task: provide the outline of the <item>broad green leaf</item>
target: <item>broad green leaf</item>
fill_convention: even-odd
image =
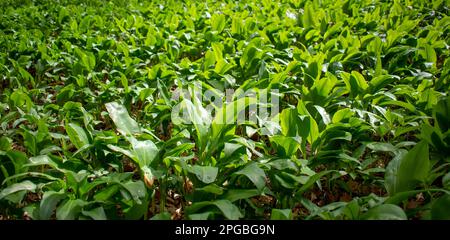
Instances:
[[[373,142],[368,144],[367,143],[367,148],[372,149],[374,151],[394,152],[398,151],[397,150],[397,148],[390,143],[377,142]]]
[[[105,213],[104,208],[100,206],[100,207],[95,208],[90,210],[83,210],[82,213],[84,215],[90,217],[94,220],[107,220],[107,217]]]
[[[399,79],[397,76],[387,75],[383,75],[375,77],[369,82],[369,90],[371,94],[374,94],[381,89],[385,87],[389,84]]]
[[[206,70],[216,62],[215,55],[213,52],[214,51],[208,50],[205,55],[204,60],[204,67],[205,69],[203,70]]]
[[[106,187],[101,190],[100,190],[94,195],[94,199],[97,201],[106,201],[111,200],[111,197],[119,191],[120,187],[119,185],[112,185],[107,187]]]
[[[28,180],[25,180],[25,181],[18,183],[16,183],[10,186],[3,189],[0,193],[0,200],[11,194],[18,193],[16,192],[23,191],[28,191],[35,192],[37,185],[32,182]]]
[[[211,44],[211,46],[215,55],[215,59],[218,63],[220,60],[224,60],[223,57],[223,51],[222,53],[223,46],[222,44],[218,42],[215,42]]]
[[[450,220],[450,194],[446,194],[436,200],[432,203],[431,214],[433,220]]]
[[[432,65],[436,66],[436,62],[437,58],[436,52],[432,46],[428,44],[423,44],[420,49],[419,52],[424,59],[428,62],[434,64]]]
[[[396,205],[390,204],[385,204],[369,209],[364,215],[363,213],[362,219],[367,220],[407,220],[407,217],[405,213],[401,208]]]
[[[146,191],[147,191],[143,182],[142,181],[138,181],[134,182],[133,181],[129,181],[129,182],[121,184],[122,187],[128,191],[132,198],[137,204],[141,204],[146,195]]]
[[[333,115],[332,119],[332,123],[337,123],[341,122],[341,121],[349,118],[354,115],[354,112],[352,111],[348,108],[344,108],[344,109],[339,110]]]
[[[243,29],[242,19],[241,19],[237,17],[233,17],[232,20],[231,29],[231,33],[234,34],[238,34],[236,35],[242,34],[240,33],[244,30]]]
[[[12,143],[12,139],[9,138],[5,136],[1,136],[3,137],[0,137],[0,151],[6,151],[10,150]]]
[[[230,189],[224,194],[223,198],[232,202],[243,199],[249,199],[249,198],[261,195],[261,192],[257,189]]]
[[[450,172],[448,172],[442,179],[442,184],[444,188],[446,188],[450,190]]]
[[[304,8],[302,19],[303,27],[306,29],[315,27],[316,23],[314,15],[314,10],[312,6],[312,3],[307,3]]]
[[[71,141],[75,146],[78,149],[80,149],[86,145],[88,145],[90,142],[88,137],[84,129],[83,129],[79,126],[78,125],[73,123],[68,123],[70,124],[66,124],[65,129],[66,127],[66,131]]]
[[[257,104],[257,99],[254,97],[243,97],[224,105],[223,104],[222,108],[218,109],[214,118],[211,125],[211,133],[209,137],[214,140],[219,141],[226,132],[230,126],[235,126],[239,114],[247,108],[248,106]]]
[[[398,205],[399,204],[403,201],[420,193],[427,192],[440,192],[446,194],[450,194],[450,191],[445,190],[441,188],[439,189],[428,189],[414,190],[410,191],[400,192],[392,196],[391,196],[387,199],[386,199],[384,203],[389,204],[394,204]]]
[[[224,194],[223,193],[223,189],[217,185],[215,184],[210,184],[206,186],[201,188],[196,188],[197,191],[202,191],[212,193],[218,195]]]
[[[252,44],[249,44],[245,49],[240,59],[240,66],[245,69],[249,67],[253,59],[254,59],[258,56],[258,52],[262,51],[256,47]]]
[[[298,116],[298,111],[295,109],[293,109],[288,108],[283,110],[280,114],[280,124],[283,136],[294,137],[298,136],[298,123],[300,120]]]
[[[254,183],[256,187],[260,190],[265,187],[266,183],[266,176],[264,171],[259,167],[257,163],[251,163],[249,164],[239,171],[234,174],[241,175],[245,175],[248,179]]]
[[[315,81],[311,89],[311,93],[313,94],[313,100],[318,101],[321,99],[329,97],[329,95],[337,83],[338,81],[336,77],[332,74],[328,72],[327,71],[326,77]],[[317,101],[317,103],[315,102],[315,104],[319,104]]]
[[[320,114],[325,125],[327,125],[331,122],[330,117],[329,115],[323,107],[316,105],[313,106],[317,109],[317,110],[319,114]]]
[[[83,207],[88,203],[80,199],[70,199],[61,204],[56,210],[56,219],[59,220],[74,220],[78,217],[81,212]]]
[[[211,123],[211,119],[210,115],[207,110],[203,107],[197,97],[194,97],[193,102],[188,99],[184,99],[177,107],[179,108],[176,110],[172,110],[172,121],[177,125],[182,123],[187,124],[193,124],[195,128],[197,134],[196,139],[199,149],[202,153],[205,150],[209,132],[209,130]],[[187,116],[181,117],[174,115],[175,111],[179,111],[177,110],[181,109],[187,113]]]
[[[224,28],[226,23],[226,19],[224,14],[213,14],[211,18],[211,26],[213,31],[217,31],[218,33],[222,32]]]
[[[290,209],[277,209],[273,208],[271,214],[271,220],[292,220],[292,210]]]
[[[209,212],[200,213],[196,214],[191,214],[187,217],[191,220],[208,220],[210,216],[211,216],[215,213],[207,211]]]
[[[269,138],[271,142],[276,144],[277,148],[277,154],[281,156],[288,157],[295,155],[295,154],[299,148],[300,147],[299,138],[289,137],[278,135]]]
[[[348,89],[350,93],[350,96],[356,97],[355,96],[363,93],[368,87],[368,85],[365,79],[360,73],[356,71],[352,71],[352,72],[349,78],[348,83],[350,88]]]
[[[233,68],[233,65],[229,63],[224,59],[219,59],[221,60],[218,60],[215,66],[215,68],[214,70],[217,74],[222,75],[223,75]]]
[[[167,105],[171,105],[171,101],[169,92],[165,83],[159,79],[157,79],[157,87],[159,91],[159,92],[162,96]]]
[[[442,133],[443,133],[447,132],[450,128],[450,96],[446,96],[448,97],[444,98],[437,103],[435,109],[434,107],[433,112],[434,118],[435,118]]]
[[[240,212],[238,207],[229,201],[227,200],[218,200],[211,203],[215,205],[216,205],[222,212],[225,217],[231,220],[237,220],[240,218],[244,217],[241,212]]]
[[[137,133],[141,133],[141,129],[136,121],[130,117],[127,110],[124,106],[119,104],[116,102],[110,102],[105,105],[108,112],[111,118],[115,124],[119,132],[125,135],[131,134],[132,135]]]
[[[429,150],[428,144],[424,141],[421,141],[405,155],[403,157],[394,159],[389,163],[386,169],[385,182],[386,188],[390,196],[403,191],[413,190],[417,185],[417,184],[425,181],[428,175],[430,169]]]
[[[41,220],[49,220],[55,210],[57,205],[62,199],[66,198],[66,194],[63,192],[62,192],[49,191],[45,192],[40,203],[39,214]]]
[[[152,141],[148,140],[143,141],[139,141],[132,137],[129,140],[132,146],[133,150],[133,155],[135,156],[136,160],[140,167],[149,166],[156,157],[158,154],[158,149],[154,143]]]
[[[208,206],[216,206],[228,220],[237,220],[243,217],[243,216],[238,207],[234,205],[231,201],[227,200],[217,200],[215,201],[209,201],[193,203],[192,205],[187,208],[187,212],[189,215],[197,212],[201,209]]]
[[[57,167],[56,163],[51,160],[49,156],[45,155],[40,155],[38,156],[29,158],[29,161],[30,163],[23,166],[36,166],[45,165],[49,165],[55,168]]]
[[[14,179],[18,179],[26,177],[32,177],[46,179],[52,181],[63,181],[59,178],[58,178],[51,176],[51,175],[39,172],[34,172],[28,171],[30,172],[25,172],[17,174],[14,175],[7,178],[3,181],[3,184]],[[5,188],[4,190],[6,190]]]
[[[114,145],[110,144],[108,144],[107,147],[114,151],[119,152],[134,160],[135,161],[137,161],[137,156],[133,153],[135,152],[130,151]]]
[[[300,114],[299,130],[299,135],[303,137],[307,136],[307,140],[312,146],[320,136],[318,126],[316,122],[309,112],[306,107],[302,101],[299,101],[298,105],[297,106],[298,113]],[[309,131],[306,130],[309,129]]]
[[[296,194],[297,196],[300,195],[306,191],[315,183],[322,177],[325,175],[335,171],[336,170],[326,170],[328,171],[324,171],[317,173],[309,178],[307,182],[299,189],[298,189]]]
[[[354,220],[359,220],[360,218],[361,207],[356,199],[354,199],[348,203],[343,209],[343,213],[347,218],[345,219]]]
[[[155,215],[150,219],[152,220],[171,220],[171,214],[168,212],[162,212],[164,213],[159,213]]]
[[[218,172],[218,168],[216,167],[209,166],[205,166],[193,165],[195,166],[190,166],[188,169],[188,171],[196,175],[197,178],[201,181],[207,184],[209,184],[215,181],[217,177]]]

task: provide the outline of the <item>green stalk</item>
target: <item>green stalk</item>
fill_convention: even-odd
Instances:
[[[165,210],[166,197],[165,184],[164,178],[161,179],[160,190],[160,213],[163,213]]]
[[[6,169],[3,164],[1,166],[0,164],[0,168],[6,180],[7,179],[9,178],[9,175]],[[5,182],[9,183],[8,184],[10,183],[9,180]]]

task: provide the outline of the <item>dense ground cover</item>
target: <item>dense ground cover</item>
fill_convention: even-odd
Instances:
[[[334,1],[271,0],[256,1],[112,1],[90,0],[16,1],[2,0],[0,19],[0,219],[11,219],[450,219],[450,70],[448,1]],[[257,99],[266,91],[272,93],[269,100],[279,99],[278,109],[270,109],[270,114],[257,116],[255,121],[237,121],[228,106],[234,106],[246,116],[251,116],[250,106],[264,104]],[[214,98],[179,97],[180,90],[214,93]],[[174,108],[186,114],[187,119],[174,121]],[[256,93],[243,98],[238,94],[250,90]],[[236,91],[228,98],[225,94],[227,89]]]

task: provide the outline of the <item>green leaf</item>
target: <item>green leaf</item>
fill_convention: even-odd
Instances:
[[[110,144],[106,145],[112,150],[116,152],[119,152],[134,160],[135,161],[137,161],[137,156],[133,153],[135,152],[130,151],[114,145]]]
[[[316,122],[309,112],[306,107],[302,101],[299,101],[297,108],[298,112],[300,115],[300,120],[298,128],[299,130],[299,135],[303,137],[307,136],[306,139],[312,146],[320,136],[318,126]],[[306,130],[309,129],[309,131]]]
[[[381,89],[385,87],[389,84],[400,78],[396,76],[386,75],[382,75],[380,76],[374,77],[369,83],[369,91],[371,94],[375,94],[376,93]]]
[[[297,196],[301,195],[302,194],[306,191],[323,176],[330,173],[336,171],[334,170],[326,170],[328,171],[324,171],[317,173],[309,178],[307,182],[299,189],[297,190],[296,195]]]
[[[214,213],[210,211],[207,212],[195,214],[191,214],[187,217],[191,220],[208,220],[210,216],[212,216]]]
[[[356,199],[354,199],[346,205],[343,209],[343,212],[347,219],[354,220],[359,220],[360,218],[361,207]]]
[[[66,197],[66,194],[63,192],[47,191],[49,192],[45,192],[40,203],[39,214],[41,220],[48,220],[52,216],[53,212],[56,208],[57,204],[63,199]]]
[[[261,51],[252,44],[249,44],[244,50],[244,51],[239,61],[241,67],[245,69],[249,67],[251,64],[252,60],[256,58],[258,56],[258,52],[260,52]]]
[[[227,200],[218,200],[214,201],[209,201],[193,203],[192,205],[187,208],[187,213],[189,214],[194,213],[203,208],[207,206],[211,206],[212,205],[217,207],[227,219],[232,220],[238,220],[238,219],[243,217],[242,213],[240,212],[238,207],[234,205],[231,201]]]
[[[159,213],[153,216],[150,220],[171,220],[171,214],[168,212],[162,212],[164,213]]]
[[[152,141],[148,140],[143,141],[139,141],[132,137],[129,140],[132,146],[133,150],[133,157],[134,155],[140,167],[149,166],[156,157],[158,154],[158,149],[156,146]]]
[[[394,158],[388,165],[386,169],[385,182],[386,188],[390,196],[392,196],[397,193],[405,191],[412,190],[416,187],[418,183],[425,181],[428,175],[430,169],[429,150],[428,144],[424,141],[421,141],[405,155],[401,157]]]
[[[290,209],[277,209],[273,208],[271,214],[271,220],[292,220],[292,210]]]
[[[195,128],[197,134],[196,139],[200,152],[204,152],[208,138],[209,130],[211,123],[211,119],[210,115],[207,111],[201,104],[200,100],[199,100],[194,95],[193,99],[194,103],[188,99],[184,99],[177,107],[187,112],[187,119],[181,118],[176,118],[172,115],[172,121],[176,124],[182,124],[180,123],[189,124],[193,124]]]
[[[446,194],[441,197],[433,202],[431,210],[431,215],[433,220],[450,220],[450,194]]]
[[[311,94],[313,95],[314,103],[319,105],[319,101],[329,97],[329,95],[335,86],[338,81],[336,77],[332,74],[328,72],[327,73],[325,78],[317,79],[319,80],[315,81],[311,89]]]
[[[443,176],[442,181],[443,187],[450,190],[450,172],[447,173],[447,174]]]
[[[163,80],[157,79],[157,87],[159,92],[167,105],[171,105],[170,93],[169,92],[166,85]]]
[[[103,207],[100,206],[100,207],[92,209],[87,211],[83,210],[82,213],[84,215],[90,217],[94,220],[107,220],[107,217],[103,208]]]
[[[353,98],[357,96],[358,95],[365,93],[364,92],[368,87],[368,85],[365,79],[360,73],[356,71],[352,71],[351,76],[350,74],[349,78],[345,77],[343,78],[346,84],[351,97]]]
[[[374,151],[394,152],[398,151],[397,150],[397,148],[390,143],[377,142],[373,142],[368,144],[367,143],[367,147],[373,150]]]
[[[112,185],[107,187],[106,187],[101,190],[100,190],[95,194],[94,199],[97,201],[103,202],[106,201],[111,200],[111,197],[117,193],[119,191],[120,187],[119,185]]]
[[[299,138],[280,136],[282,135],[277,135],[269,138],[271,142],[275,143],[277,147],[277,154],[280,156],[289,157],[295,155],[300,146],[299,142]]]
[[[76,124],[72,123],[68,123],[70,124],[66,124],[65,129],[66,127],[66,131],[71,141],[75,146],[78,149],[80,149],[86,145],[88,145],[90,142],[88,137],[85,131],[81,127]]]
[[[51,160],[49,156],[47,155],[41,155],[37,156],[29,158],[29,161],[30,163],[23,166],[36,166],[47,165],[51,166],[55,168],[57,167],[57,164]]]
[[[60,9],[58,17],[58,23],[61,24],[65,18],[70,18],[70,15],[66,8],[63,7],[61,8]]]
[[[56,219],[59,220],[75,220],[81,212],[82,211],[82,207],[88,204],[84,201],[80,199],[72,199],[66,201],[57,208],[56,213]]]
[[[333,123],[338,123],[343,121],[344,120],[349,118],[354,115],[354,112],[352,111],[348,108],[344,108],[344,109],[339,110],[333,115],[332,120]]]
[[[121,134],[126,135],[130,134],[132,135],[137,133],[141,133],[141,129],[136,121],[130,117],[127,110],[124,106],[119,104],[116,102],[110,102],[105,105],[108,112],[111,118],[115,124],[117,128],[117,129]]]
[[[442,133],[443,133],[447,132],[450,128],[450,96],[447,96],[447,97],[441,100],[437,103],[435,109],[434,107],[433,112],[434,118],[435,118]]]
[[[232,202],[243,199],[249,199],[249,198],[261,195],[261,192],[257,189],[230,189],[224,194],[223,198]]]
[[[407,220],[407,217],[404,211],[399,207],[395,205],[391,204],[383,204],[370,209],[364,215],[363,213],[362,219],[367,220]]]
[[[213,31],[218,31],[216,32],[221,33],[225,27],[226,21],[225,15],[221,14],[213,14],[211,18],[211,26]]]
[[[146,189],[144,184],[142,181],[138,181],[134,182],[133,181],[129,181],[129,182],[122,184],[121,184],[123,188],[125,188],[131,196],[134,201],[138,204],[141,204],[146,195]]]
[[[386,200],[385,201],[386,204],[399,204],[403,201],[409,198],[418,194],[418,193],[429,192],[442,192],[446,194],[450,194],[450,191],[445,190],[441,188],[439,189],[426,189],[414,190],[410,191],[400,192],[392,196],[391,196]]]
[[[251,163],[249,164],[239,171],[234,174],[241,175],[245,175],[248,179],[252,181],[259,190],[261,190],[265,187],[266,183],[265,182],[266,176],[264,171],[259,167],[257,163]]]
[[[314,16],[314,10],[311,3],[307,2],[305,6],[302,18],[303,27],[306,29],[315,27],[316,23]]]
[[[12,140],[9,138],[5,136],[1,136],[3,137],[0,137],[0,151],[6,151],[10,150],[12,144]]]
[[[247,108],[248,106],[257,104],[257,99],[254,97],[243,97],[222,106],[222,108],[218,109],[214,118],[211,125],[211,133],[209,137],[217,143],[229,129],[230,126],[235,126],[236,121],[239,114]]]
[[[428,44],[423,44],[420,49],[419,52],[422,56],[428,63],[432,63],[434,67],[435,65],[436,67],[437,55],[436,57],[436,52],[432,46]]]
[[[205,69],[203,70],[206,70],[216,62],[215,55],[213,52],[214,51],[208,50],[205,55],[204,60],[204,67]]]
[[[3,189],[0,193],[0,200],[11,194],[18,193],[16,192],[23,191],[28,191],[35,192],[37,185],[32,182],[28,180],[25,180],[25,181],[18,183],[16,183],[8,187]]]
[[[234,66],[226,61],[225,59],[222,59],[218,60],[215,66],[215,68],[214,70],[217,74],[222,75],[223,75],[233,68]]]
[[[207,184],[209,184],[215,181],[217,177],[218,172],[218,168],[217,167],[207,166],[203,166],[195,165],[193,166],[189,166],[188,171],[196,175],[197,178],[201,181]]]
[[[201,188],[196,188],[197,191],[202,191],[212,193],[218,195],[224,194],[223,193],[223,189],[217,185],[215,184],[210,184],[206,186]]]
[[[320,114],[325,125],[327,125],[331,122],[330,117],[329,115],[323,107],[316,105],[313,106],[317,109],[317,110],[319,114]]]
[[[295,109],[289,108],[285,108],[280,114],[280,124],[283,136],[294,137],[298,136],[298,130],[299,132],[297,125],[300,120],[298,116],[298,111]]]

